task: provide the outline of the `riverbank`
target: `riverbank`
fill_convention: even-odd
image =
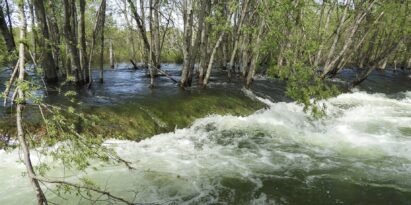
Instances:
[[[166,97],[155,99],[147,99],[143,101],[130,99],[125,102],[112,105],[98,106],[92,105],[77,107],[77,114],[83,113],[86,118],[92,118],[95,122],[94,126],[82,127],[80,121],[76,124],[81,127],[82,132],[91,135],[101,136],[108,138],[124,139],[138,141],[157,134],[171,132],[178,128],[182,128],[190,126],[192,122],[199,118],[215,114],[223,115],[246,116],[251,114],[260,109],[266,106],[262,103],[240,94],[227,93],[205,94],[201,93],[189,93],[183,98]],[[25,113],[25,127],[32,135],[40,137],[45,130],[43,120],[39,112],[31,109]],[[9,114],[0,119],[0,135],[6,136],[10,136],[12,142],[16,132],[15,125],[14,116]],[[4,147],[4,142],[0,144]]]

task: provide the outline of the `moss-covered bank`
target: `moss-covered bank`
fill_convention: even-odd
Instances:
[[[195,120],[211,114],[228,114],[246,116],[265,106],[261,103],[245,97],[234,96],[194,95],[192,96],[187,96],[183,98],[146,101],[142,103],[132,102],[113,107],[95,107],[87,111],[87,113],[93,113],[101,118],[92,129],[97,133],[103,132],[106,137],[123,138],[133,140],[140,140],[158,134],[172,131],[176,128],[182,128],[187,127]]]
[[[182,128],[187,127],[196,119],[204,117],[211,114],[228,114],[246,116],[265,106],[262,103],[241,95],[233,95],[194,94],[176,98],[172,96],[158,99],[130,100],[127,102],[115,105],[97,106],[90,106],[78,108],[78,111],[84,113],[87,118],[93,116],[94,126],[82,127],[82,132],[88,132],[108,138],[114,138],[134,140],[138,141],[156,134],[168,132],[172,131],[176,128]],[[40,117],[39,113],[26,109],[25,126],[26,130],[39,136],[44,132],[43,123]],[[15,124],[14,117],[10,115],[0,119],[0,135],[6,135],[15,136]],[[81,122],[77,123],[81,126]]]

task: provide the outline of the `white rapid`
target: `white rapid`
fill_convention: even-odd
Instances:
[[[126,168],[105,166],[98,171],[89,170],[88,174],[103,186],[107,185],[109,191],[113,193],[141,203],[182,204],[411,204],[411,92],[400,93],[392,96],[381,94],[368,94],[364,92],[356,92],[337,96],[327,101],[328,116],[324,119],[318,120],[311,119],[302,111],[302,107],[293,103],[272,103],[269,109],[259,111],[252,115],[245,117],[213,115],[196,121],[190,128],[179,129],[174,132],[155,136],[140,142],[113,140],[106,141],[107,146],[113,147],[121,157],[132,162],[136,170],[131,171]],[[0,204],[34,204],[32,192],[26,178],[21,174],[24,169],[22,164],[18,162],[18,150],[8,153],[0,150]],[[49,198],[63,204],[89,204],[90,202],[76,198],[66,201],[57,198],[48,190]],[[104,201],[96,204],[106,204]]]

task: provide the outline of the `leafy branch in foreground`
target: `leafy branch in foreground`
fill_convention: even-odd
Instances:
[[[101,190],[90,180],[85,178],[81,179],[79,184],[70,182],[63,180],[53,180],[46,177],[47,171],[51,170],[48,164],[40,162],[36,167],[32,162],[31,152],[37,148],[43,156],[50,156],[55,161],[60,161],[64,167],[74,170],[86,172],[87,168],[91,167],[93,161],[106,163],[119,162],[126,164],[131,169],[130,163],[118,157],[113,150],[103,146],[103,140],[101,136],[89,136],[81,134],[81,127],[90,125],[91,121],[86,118],[83,114],[77,114],[72,106],[65,109],[60,107],[47,105],[42,102],[42,98],[37,93],[40,87],[36,83],[25,79],[26,73],[25,57],[26,51],[26,45],[24,41],[27,35],[27,26],[25,13],[25,5],[24,0],[20,0],[18,4],[22,26],[20,31],[19,52],[19,57],[17,65],[9,82],[5,94],[5,104],[9,101],[16,104],[16,114],[17,136],[21,148],[23,153],[23,161],[26,167],[26,173],[29,178],[37,197],[37,204],[42,205],[46,205],[53,202],[48,201],[41,185],[46,183],[53,184],[57,184],[57,195],[61,197],[61,193],[72,193],[68,187],[73,187],[77,194],[83,196],[82,192],[85,190],[87,195],[91,197],[90,191],[106,196],[107,200],[111,200],[128,204],[135,204],[125,199],[116,196],[105,190]],[[38,139],[32,136],[24,129],[23,113],[25,106],[37,106],[39,109],[44,121],[46,129],[45,134]],[[73,92],[68,92],[65,96],[73,96]],[[10,101],[9,94],[13,91],[13,95]],[[56,145],[52,147],[49,145]]]
[[[62,165],[65,169],[86,173],[89,168],[96,170],[99,163],[106,164],[123,164],[130,169],[134,169],[129,162],[119,157],[116,152],[103,144],[104,140],[102,136],[97,136],[92,133],[81,133],[83,127],[93,126],[96,116],[86,116],[81,113],[77,113],[75,108],[70,106],[62,108],[54,105],[50,105],[36,100],[37,104],[31,104],[38,107],[44,122],[45,132],[38,141],[32,135],[31,145],[43,156],[50,156],[56,167],[51,167],[49,162],[39,162],[33,169],[39,174],[32,177],[43,183],[56,184],[54,192],[60,198],[67,194],[73,194],[84,199],[93,200],[93,196],[91,192],[98,194],[104,195],[108,201],[115,201],[127,204],[135,204],[127,200],[112,194],[106,190],[100,189],[91,179],[85,178],[80,178],[78,183],[71,182],[60,178],[58,180],[47,177],[47,172]],[[64,95],[74,97],[73,91],[68,91]]]

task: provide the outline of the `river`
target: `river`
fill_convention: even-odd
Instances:
[[[243,117],[228,115],[212,115],[196,120],[189,128],[177,129],[173,132],[156,135],[139,142],[112,139],[106,140],[105,145],[114,148],[120,156],[134,164],[135,170],[129,170],[125,167],[105,165],[97,171],[89,170],[88,175],[103,187],[107,186],[110,192],[140,203],[177,204],[366,204],[374,205],[379,204],[411,204],[411,77],[407,72],[376,72],[354,92],[341,94],[324,102],[327,106],[327,117],[320,119],[313,119],[305,114],[301,106],[291,102],[283,96],[283,83],[259,77],[254,83],[253,92],[242,90],[238,83],[220,83],[216,80],[212,82],[209,91],[200,91],[206,94],[214,89],[223,93],[240,92],[245,97],[257,98],[268,104],[268,108],[260,110],[248,116]],[[34,197],[27,179],[22,173],[25,167],[19,161],[19,150],[11,151],[0,151],[0,204],[34,204]],[[182,97],[181,91],[164,77],[154,93],[148,93],[147,84],[140,80],[141,86],[117,85],[129,89],[126,94],[118,90],[96,88],[93,95],[81,95],[84,101],[102,105],[115,99],[132,99],[167,95]],[[91,204],[74,196],[67,201],[56,197],[51,191],[46,191],[48,198],[60,204]],[[66,176],[73,181],[84,173],[74,173],[67,171]],[[336,82],[343,81],[354,74],[347,70]],[[115,80],[128,84],[131,77]],[[57,168],[51,174],[62,174],[61,169]],[[94,97],[100,95],[108,95],[105,99]],[[33,155],[35,161],[41,156]],[[99,202],[96,204],[109,204],[109,202]],[[191,92],[200,92],[193,88]],[[104,91],[106,94],[95,94]]]

